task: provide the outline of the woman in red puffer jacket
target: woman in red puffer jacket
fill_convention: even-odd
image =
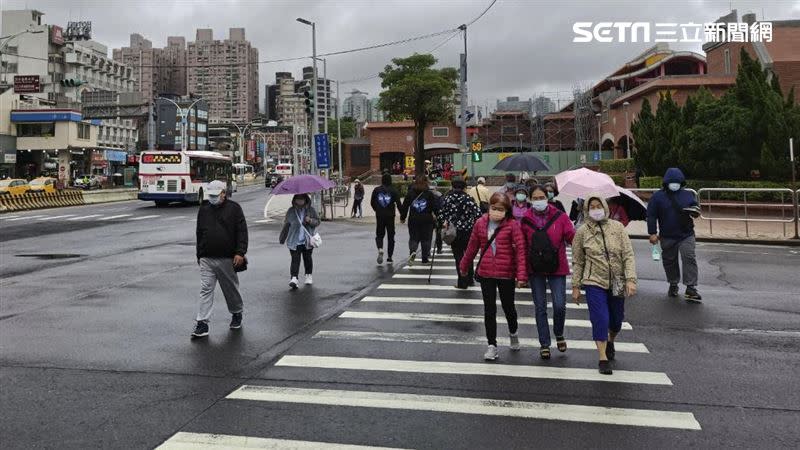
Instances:
[[[510,335],[510,349],[516,351],[520,348],[517,332],[518,326],[516,309],[514,305],[515,287],[521,287],[527,280],[525,240],[518,222],[513,219],[511,202],[504,194],[496,193],[490,197],[489,213],[482,216],[474,225],[466,251],[459,264],[460,274],[466,274],[480,250],[480,258],[475,277],[481,284],[485,315],[485,328],[489,347],[484,355],[484,360],[496,360],[499,356],[496,339],[497,330],[496,319],[496,299],[499,292],[502,307],[508,323]]]

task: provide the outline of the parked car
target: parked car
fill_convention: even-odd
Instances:
[[[0,195],[23,195],[29,191],[30,187],[27,181],[23,179],[7,179],[3,180],[0,180]]]
[[[41,192],[52,193],[56,192],[57,181],[55,178],[45,177],[40,177],[33,180],[29,183],[30,192]]]
[[[85,190],[94,189],[101,189],[101,180],[98,176],[94,175],[87,175],[85,174],[77,176],[74,182],[74,186]]]

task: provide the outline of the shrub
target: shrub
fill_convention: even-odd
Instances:
[[[697,191],[704,188],[743,188],[748,189],[779,188],[785,188],[789,187],[786,183],[782,183],[766,181],[740,181],[718,180],[690,180],[687,180],[687,188],[693,189]],[[777,203],[781,202],[781,192],[747,192],[748,202],[752,201],[757,202],[773,202]],[[744,195],[740,192],[711,192],[711,201],[723,200],[734,201],[743,201]],[[640,187],[644,189],[658,189],[662,187],[663,177],[642,177],[640,180]],[[783,196],[783,202],[787,203],[791,203],[791,198],[787,192]],[[702,194],[702,200],[708,200],[708,192]]]
[[[635,161],[631,158],[626,159],[621,159],[603,160],[599,161],[599,167],[601,172],[606,173],[618,173],[631,172],[635,171]]]
[[[624,187],[625,183],[625,175],[621,174],[611,174],[609,175],[617,186],[619,186]]]

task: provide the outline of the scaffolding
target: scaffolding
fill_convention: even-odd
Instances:
[[[596,143],[592,132],[593,126],[596,122],[594,113],[591,106],[592,94],[591,89],[584,88],[580,84],[576,84],[573,88],[574,106],[575,149],[579,151],[592,151]]]
[[[535,108],[534,115],[531,120],[531,146],[534,151],[551,151],[576,150],[575,139],[575,123],[573,111],[561,112],[576,101],[574,91],[561,91],[544,91],[536,92],[533,97],[533,103]],[[544,108],[536,108],[537,103],[550,101],[550,107]]]

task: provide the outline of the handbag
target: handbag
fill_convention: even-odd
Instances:
[[[625,281],[623,277],[614,276],[611,265],[610,257],[606,243],[604,232],[601,225],[598,222],[598,226],[600,227],[604,248],[605,254],[609,267],[609,289],[614,297],[624,297],[625,293]]]
[[[451,245],[453,244],[457,237],[457,228],[453,223],[448,221],[446,225],[442,231],[442,239],[446,244]]]
[[[315,232],[314,235],[310,234],[310,233],[302,223],[302,221],[296,211],[295,211],[298,221],[301,227],[307,236],[307,240],[306,241],[308,246],[312,248],[319,248],[322,244],[322,239],[318,232]]]
[[[476,194],[478,201],[478,205],[480,209],[481,213],[487,213],[489,210],[489,203],[485,201],[482,200],[480,196],[480,192],[478,186],[476,186],[475,189]]]
[[[494,240],[498,235],[501,228],[502,227],[498,226],[492,236],[488,241],[482,252],[477,264],[476,269],[474,275],[474,279],[479,283],[483,281],[483,278],[479,276],[478,271],[483,258]]]

